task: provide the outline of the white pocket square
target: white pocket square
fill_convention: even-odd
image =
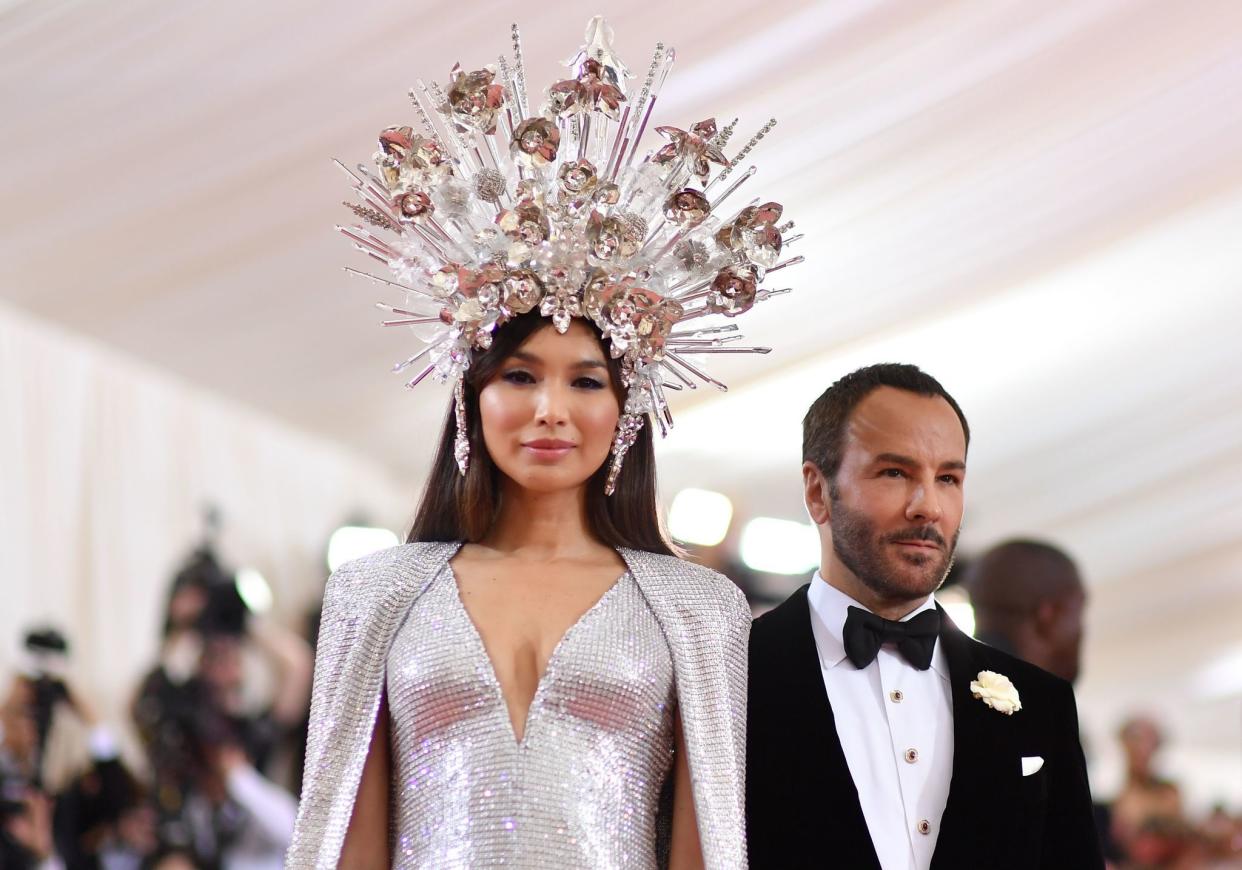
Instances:
[[[1034,774],[1042,768],[1045,760],[1039,756],[1033,756],[1029,757],[1021,757],[1022,776],[1026,777]]]

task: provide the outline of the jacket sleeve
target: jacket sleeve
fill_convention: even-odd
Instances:
[[[747,761],[747,749],[749,653],[749,641],[752,618],[749,605],[742,593],[738,589],[730,621],[730,630],[725,658],[726,676],[729,686],[734,743],[734,753],[740,778],[738,798],[743,819],[745,815]]]
[[[388,647],[418,597],[460,545],[455,542],[404,544],[348,563],[332,575],[327,586],[313,683],[310,727],[301,801],[292,844],[286,856],[287,868],[336,868],[345,837],[383,694]]]
[[[710,870],[745,870],[747,865],[745,835],[745,774],[747,663],[750,611],[741,592],[728,578],[702,567],[672,561],[654,585],[657,619],[661,619],[673,658],[704,864]]]
[[[1102,870],[1105,866],[1095,822],[1084,755],[1081,746],[1075,698],[1071,684],[1061,682],[1057,688],[1064,693],[1056,708],[1065,712],[1057,717],[1056,764],[1049,766],[1052,775],[1048,797],[1048,811],[1045,842],[1040,866],[1049,870],[1072,868],[1076,870]]]
[[[331,575],[325,588],[319,634],[317,638],[312,690],[310,725],[307,742],[306,765],[308,772],[319,766],[329,748],[325,739],[325,725],[336,694],[343,688],[346,678],[347,652],[357,639],[361,619],[359,601],[360,590],[356,588],[356,577],[351,565],[346,564]]]
[[[349,651],[357,644],[366,609],[361,577],[352,562],[335,571],[329,579],[324,594],[321,623],[317,644],[302,794],[290,848],[286,857],[286,866],[292,868],[319,866],[324,842],[328,835],[325,825],[339,825],[340,807],[332,805],[334,798],[339,799],[333,786],[338,778],[336,763],[347,750],[335,745],[334,712],[339,706],[341,694],[349,690]],[[349,814],[348,807],[344,813],[347,824]]]

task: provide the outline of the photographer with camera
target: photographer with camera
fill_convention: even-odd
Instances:
[[[297,810],[293,795],[260,774],[287,733],[303,719],[308,704],[312,663],[309,648],[300,638],[248,610],[230,573],[223,570],[209,548],[200,549],[176,577],[169,598],[161,663],[145,679],[133,712],[151,761],[160,843],[192,855],[199,866],[225,868],[280,867]],[[244,665],[248,646],[263,654],[277,671],[276,691],[268,704],[255,708]]]
[[[50,800],[40,786],[40,745],[47,735],[40,735],[35,713],[36,694],[34,684],[24,677],[17,677],[0,704],[0,867],[12,868],[60,867],[54,849]]]
[[[153,845],[149,823],[144,839],[138,783],[120,762],[114,737],[66,679],[69,643],[53,629],[28,632],[24,645],[24,662],[0,706],[0,868],[42,867],[96,868],[105,855],[127,853],[141,859],[145,845]],[[53,789],[46,774],[49,767],[65,767],[64,759],[49,759],[49,740],[55,721],[64,714],[73,717],[86,729],[85,746],[71,746],[72,751],[89,750],[89,762],[67,783]]]

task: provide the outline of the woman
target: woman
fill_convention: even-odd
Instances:
[[[629,454],[613,496],[603,495],[608,456],[621,407],[619,368],[592,327],[576,319],[562,337],[535,311],[508,322],[468,369],[465,393],[472,462],[465,478],[457,475],[451,414],[407,545],[350,564],[333,575],[325,599],[303,807],[289,865],[358,867],[603,866],[655,867],[664,851],[670,868],[743,866],[742,815],[745,644],[750,620],[745,599],[725,577],[674,558],[657,525],[652,438],[645,428]]]
[[[347,170],[361,202],[348,206],[367,224],[340,228],[360,251],[390,267],[396,281],[370,276],[409,295],[386,324],[423,330],[424,347],[394,369],[415,371],[411,388],[433,374],[453,384],[454,401],[408,544],[349,564],[332,577],[325,595],[302,801],[290,867],[525,867],[744,868],[745,667],[750,614],[743,595],[724,577],[676,558],[658,527],[651,428],[671,422],[664,390],[715,382],[698,367],[696,354],[767,352],[734,345],[736,325],[703,326],[700,316],[738,316],[777,291],[759,290],[761,278],[801,258],[778,262],[784,239],[779,204],[750,205],[722,223],[713,213],[752,172],[705,195],[737,165],[720,151],[731,133],[707,119],[686,129],[659,127],[670,143],[636,162],[635,151],[674,53],[659,45],[638,100],[621,112],[628,72],[612,50],[609,27],[598,17],[588,25],[587,42],[571,62],[574,77],[551,85],[542,109],[530,111],[517,30],[512,68],[454,71],[448,90],[420,109],[425,136],[403,126],[381,131],[375,172]],[[771,124],[741,149],[748,153]]]

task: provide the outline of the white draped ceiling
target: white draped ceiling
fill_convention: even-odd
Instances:
[[[1076,0],[1072,3],[861,0],[599,4],[215,2],[0,0],[0,196],[0,298],[28,314],[356,453],[411,492],[426,462],[447,396],[432,386],[407,395],[385,371],[405,351],[403,336],[377,328],[371,287],[347,281],[339,266],[359,261],[331,231],[348,188],[328,159],[368,160],[379,128],[413,119],[404,91],[418,77],[444,79],[454,62],[482,66],[507,48],[509,22],[521,23],[532,85],[553,81],[595,10],[610,17],[621,56],[642,71],[657,39],[676,47],[678,62],[659,101],[655,121],[682,126],[708,116],[741,118],[735,143],[776,115],[780,124],[755,153],[754,193],[781,201],[806,237],[797,247],[809,262],[784,274],[795,290],[751,314],[747,333],[778,350],[762,360],[721,359],[732,393],[679,397],[677,432],[662,448],[665,491],[690,483],[727,491],[747,511],[797,517],[798,419],[811,398],[851,366],[884,358],[917,362],[941,378],[962,402],[974,426],[965,549],[977,549],[1014,532],[1050,536],[1078,554],[1093,591],[1083,707],[1108,779],[1109,729],[1132,706],[1166,709],[1186,769],[1195,768],[1203,799],[1220,790],[1242,801],[1242,662],[1242,554],[1242,84],[1242,5],[1234,0]]]

